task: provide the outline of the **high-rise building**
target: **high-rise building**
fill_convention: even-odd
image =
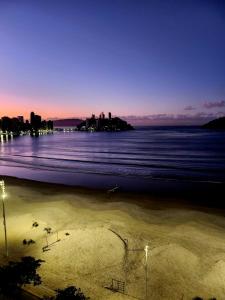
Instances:
[[[105,117],[104,111],[103,113],[102,111],[99,117],[100,119],[104,119]]]
[[[111,116],[112,118],[111,112],[108,113],[108,117],[111,121]]]
[[[30,122],[31,126],[33,126],[35,122],[35,116],[34,112],[31,112],[30,117]]]
[[[36,116],[34,112],[31,112],[30,117],[30,121],[32,129],[37,130],[41,128],[41,116],[37,115]]]
[[[17,119],[18,119],[20,123],[24,123],[24,117],[22,116],[18,116]]]
[[[35,115],[35,122],[38,128],[39,127],[40,129],[41,125],[41,116],[37,115]]]

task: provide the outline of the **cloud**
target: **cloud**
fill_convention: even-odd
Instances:
[[[158,114],[139,116],[138,115],[122,116],[121,118],[125,119],[128,122],[135,126],[142,125],[154,125],[165,125],[169,126],[178,125],[202,125],[216,118],[224,116],[225,114],[224,112],[211,113],[199,112],[200,113],[190,114]]]
[[[195,107],[194,107],[190,105],[188,106],[187,106],[183,109],[187,111],[195,110]]]
[[[221,107],[225,107],[225,100],[220,100],[222,101],[209,102],[205,102],[203,105],[203,107],[208,109]]]

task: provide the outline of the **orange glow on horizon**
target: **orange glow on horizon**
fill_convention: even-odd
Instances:
[[[70,107],[64,107],[64,104],[53,105],[46,102],[44,104],[41,101],[40,104],[36,104],[39,102],[37,99],[33,100],[28,100],[20,98],[7,95],[0,95],[0,118],[6,116],[11,117],[24,116],[25,120],[30,118],[30,112],[34,111],[36,114],[41,115],[43,119],[48,119],[52,118],[52,119],[75,118],[83,118],[90,115],[93,112],[87,111],[89,110],[72,111]]]

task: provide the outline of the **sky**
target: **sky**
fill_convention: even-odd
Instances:
[[[21,115],[28,117],[30,111],[34,111],[46,118],[60,118],[83,117],[110,111],[115,115],[124,117],[133,123],[142,124],[197,124],[213,118],[225,115],[225,0],[219,0],[148,0],[106,0],[102,1],[70,0],[59,1],[55,0],[0,0],[0,117],[4,115],[14,116]]]

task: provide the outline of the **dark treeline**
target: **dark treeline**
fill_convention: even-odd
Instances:
[[[38,133],[39,130],[53,130],[53,122],[49,120],[49,121],[42,120],[41,116],[37,115],[33,112],[31,112],[30,117],[30,121],[28,120],[24,121],[24,120],[23,116],[20,116],[12,118],[5,116],[0,119],[0,130],[3,132],[14,133],[12,134],[18,135],[22,133],[28,133],[34,134]]]
[[[23,289],[26,285],[32,285],[36,286],[42,284],[42,280],[40,276],[37,271],[41,265],[45,261],[38,259],[33,258],[35,257],[25,256],[27,257],[22,257],[20,261],[11,261],[7,264],[0,266],[0,299],[15,300],[21,300],[26,299],[24,294]],[[70,286],[63,289],[59,289],[55,290],[56,295],[51,297],[46,296],[41,299],[45,300],[89,300],[90,298],[85,296],[80,289],[74,286]],[[32,298],[40,299],[41,298],[33,296]]]
[[[203,128],[208,129],[223,130],[225,130],[225,117],[222,117],[215,119],[211,121],[204,125],[203,124]]]

